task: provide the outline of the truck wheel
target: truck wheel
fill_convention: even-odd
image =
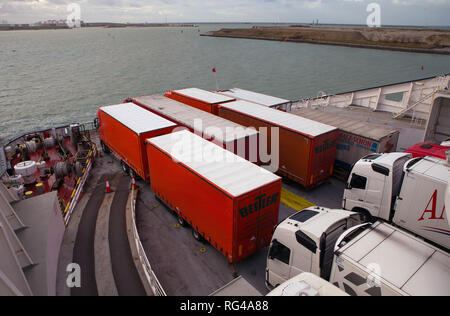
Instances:
[[[121,161],[121,165],[122,169],[125,174],[129,174],[130,169],[128,165],[123,161]]]
[[[187,225],[186,221],[179,215],[177,215],[177,220],[180,226],[186,227]]]
[[[101,146],[104,153],[109,154],[110,152],[109,148],[107,147],[103,141],[101,141]]]
[[[198,232],[198,231],[193,228],[192,229],[192,234],[195,240],[200,241],[198,242],[203,242],[204,240],[204,239]]]

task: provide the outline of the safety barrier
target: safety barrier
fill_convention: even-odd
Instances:
[[[450,81],[450,74],[445,75],[398,83],[335,94],[328,95],[324,92],[320,92],[317,98],[309,98],[297,101],[292,105],[292,109],[301,108],[317,108],[331,106],[343,108],[351,106],[358,106],[367,108],[376,111],[391,112],[395,118],[406,116],[411,117],[412,121],[420,122],[428,119],[434,99],[433,95],[437,92],[449,89]]]
[[[129,206],[127,209],[127,224],[128,232],[132,234],[129,235],[130,243],[136,267],[139,273],[141,280],[148,295],[161,296],[167,296],[155,274],[150,264],[140,239],[136,224],[136,202],[138,190],[132,188],[130,192],[129,201],[128,199]]]
[[[4,148],[2,147],[0,147],[0,177],[7,172],[8,164],[4,150]]]
[[[64,221],[66,226],[67,226],[69,222],[74,209],[79,199],[85,183],[87,180],[90,171],[92,167],[97,150],[95,145],[93,145],[91,150],[89,151],[88,158],[86,161],[86,167],[82,171],[82,176],[77,179],[76,185],[71,195],[70,199],[65,208],[63,212]]]

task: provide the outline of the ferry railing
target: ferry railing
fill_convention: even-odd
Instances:
[[[143,284],[147,291],[148,286],[150,286],[151,292],[156,296],[167,296],[163,288],[155,274],[148,259],[140,238],[139,234],[137,230],[136,219],[136,202],[138,190],[132,188],[131,193],[132,199],[131,197],[130,202],[131,216],[126,218],[130,218],[131,222],[129,226],[131,226],[131,230],[134,242],[134,245],[131,245],[137,253],[138,261],[135,261],[136,265],[141,265],[137,267],[138,271],[143,272],[140,273]],[[142,273],[144,274],[142,277]]]
[[[1,147],[0,150],[0,178],[5,174],[8,168],[8,163],[6,157],[6,155],[3,147]]]
[[[68,225],[72,214],[76,206],[79,199],[85,183],[86,182],[90,171],[92,167],[94,162],[94,158],[97,153],[97,149],[95,145],[91,145],[93,146],[89,152],[88,157],[86,161],[86,167],[82,171],[82,176],[77,179],[76,185],[73,191],[69,201],[66,206],[63,212],[64,221],[66,226]]]

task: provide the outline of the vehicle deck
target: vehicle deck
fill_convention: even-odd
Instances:
[[[149,260],[156,275],[168,295],[183,296],[201,296],[208,295],[233,280],[236,276],[241,275],[263,294],[267,294],[268,290],[265,286],[265,275],[267,248],[261,249],[241,262],[233,265],[229,264],[227,259],[209,244],[196,241],[193,237],[190,228],[178,226],[174,213],[156,199],[149,185],[139,180],[138,185],[141,189],[138,196],[136,208],[137,226],[140,237]],[[308,201],[318,205],[322,205],[333,208],[340,208],[345,183],[333,178],[311,191],[307,191],[295,183],[288,180],[283,181],[283,188],[287,191],[291,200],[294,193],[300,205]],[[283,203],[283,195],[280,205],[279,222],[297,211]]]
[[[227,259],[209,244],[196,241],[191,234],[191,229],[179,226],[173,213],[156,199],[149,185],[140,179],[137,183],[139,189],[136,207],[136,222],[141,241],[151,265],[165,292],[171,296],[201,296],[208,295],[225,285],[240,274],[262,294],[268,293],[265,283],[265,275],[267,247],[262,249],[235,265],[229,264]],[[84,218],[90,199],[102,198],[104,205],[108,195],[104,196],[104,179],[108,176],[114,192],[122,172],[120,162],[112,156],[102,153],[96,160],[85,189],[85,193],[75,210],[66,232],[61,251],[59,268],[58,295],[71,295],[65,284],[67,274],[65,270],[68,263],[74,262],[74,247],[77,243],[77,232],[83,225]],[[312,203],[333,208],[340,208],[344,188],[345,184],[339,180],[332,178],[314,189],[307,191],[299,185],[289,180],[283,180],[282,203],[280,203],[279,222],[299,210],[308,206]],[[97,255],[94,262],[90,259],[91,271],[95,263],[95,271],[94,275],[99,295],[105,294],[116,295],[120,293],[118,284],[107,284],[109,279],[118,272],[112,263],[113,253],[105,251],[99,252],[99,239],[105,238],[105,243],[112,243],[111,235],[119,229],[112,225],[110,220],[103,219],[101,206],[97,218],[94,250]],[[100,221],[110,222],[103,226]],[[115,213],[112,207],[110,217]],[[99,267],[105,271],[100,272]]]

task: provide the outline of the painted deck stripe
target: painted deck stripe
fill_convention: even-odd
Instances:
[[[297,211],[299,211],[311,206],[315,206],[315,204],[305,199],[305,197],[301,197],[295,194],[284,188],[282,188],[281,193],[281,202],[285,204],[287,206]]]

